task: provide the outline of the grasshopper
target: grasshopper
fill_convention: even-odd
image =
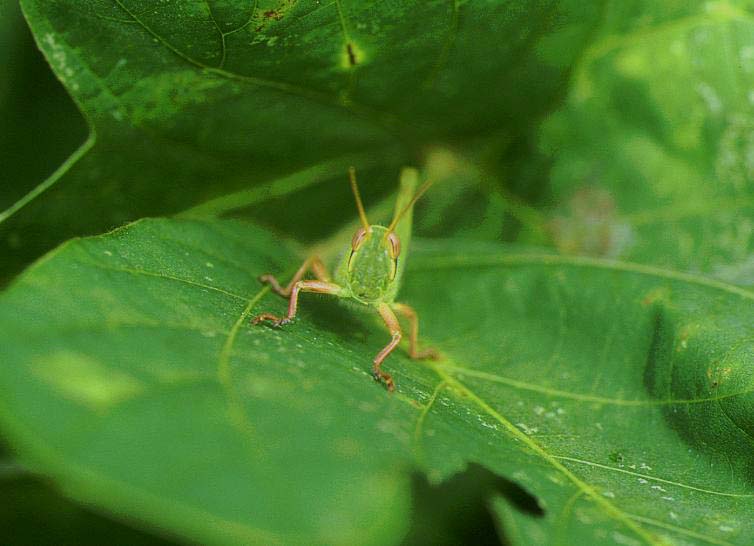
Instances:
[[[400,186],[393,218],[389,226],[371,225],[368,221],[356,181],[355,170],[352,166],[349,170],[350,185],[355,199],[361,225],[352,238],[350,247],[346,248],[332,278],[321,259],[315,255],[306,259],[288,284],[284,288],[272,274],[264,274],[258,279],[263,283],[269,284],[273,291],[290,300],[286,317],[279,317],[270,313],[262,313],[251,320],[254,325],[267,321],[277,328],[292,321],[296,315],[300,292],[312,292],[331,295],[342,299],[353,300],[361,307],[376,310],[388,328],[392,339],[374,358],[372,372],[376,381],[384,383],[388,390],[393,392],[395,385],[391,375],[382,370],[381,366],[390,353],[399,345],[403,335],[396,313],[407,319],[409,326],[409,356],[414,359],[438,358],[438,352],[433,349],[418,350],[418,316],[412,307],[395,301],[406,262],[410,240],[414,204],[429,187],[431,183],[426,183],[415,193],[419,173],[415,169],[405,168],[401,171]],[[303,280],[304,275],[310,270],[317,280]]]

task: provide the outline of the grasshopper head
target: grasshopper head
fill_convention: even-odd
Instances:
[[[348,284],[351,292],[356,299],[364,303],[374,303],[382,301],[386,298],[395,280],[400,252],[400,241],[396,233],[383,226],[372,225],[359,228],[352,239],[350,256],[348,261],[347,272]]]

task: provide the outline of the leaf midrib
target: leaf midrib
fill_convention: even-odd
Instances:
[[[465,384],[445,372],[438,366],[430,364],[439,377],[449,385],[455,387],[458,391],[462,392],[480,408],[491,417],[502,425],[508,432],[556,470],[562,474],[587,496],[603,509],[607,515],[618,521],[635,534],[640,537],[648,544],[655,546],[662,546],[662,542],[658,540],[644,529],[632,521],[628,514],[599,494],[594,488],[577,476],[561,463],[542,446],[520,430],[511,422],[493,408]]]

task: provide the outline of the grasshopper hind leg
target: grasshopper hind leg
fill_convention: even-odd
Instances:
[[[271,313],[262,313],[256,316],[252,321],[254,325],[264,322],[269,322],[276,328],[292,321],[297,311],[298,297],[300,292],[314,292],[333,295],[339,295],[342,287],[332,283],[330,275],[323,263],[317,256],[312,256],[301,265],[287,286],[282,287],[276,278],[270,274],[261,275],[259,279],[262,283],[269,284],[272,290],[281,296],[289,299],[288,314],[284,317],[280,317]],[[318,280],[307,281],[301,280],[310,269]]]
[[[402,338],[402,332],[397,318],[393,312],[387,304],[383,303],[379,305],[378,310],[383,320],[388,327],[391,335],[391,341],[377,354],[373,360],[373,376],[377,382],[383,382],[388,390],[392,392],[395,387],[394,382],[391,375],[380,369],[383,362],[387,357],[398,345]]]
[[[399,322],[395,314],[397,312],[408,319],[410,323],[409,344],[409,356],[413,359],[436,359],[440,356],[438,351],[432,348],[428,348],[422,351],[418,350],[418,318],[414,309],[404,304],[394,304],[390,305],[383,303],[377,308],[391,335],[391,340],[375,357],[373,361],[373,377],[379,382],[383,382],[388,390],[392,392],[395,386],[392,376],[380,368],[387,356],[399,345],[403,335]]]
[[[420,351],[418,348],[418,317],[416,311],[409,305],[398,303],[394,303],[392,306],[393,309],[408,320],[410,324],[409,343],[409,356],[413,359],[430,359],[435,360],[440,358],[439,352],[433,348],[427,348]]]

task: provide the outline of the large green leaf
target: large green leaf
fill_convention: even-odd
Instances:
[[[601,3],[536,1],[378,2],[374,1],[292,2],[277,0],[202,0],[154,2],[150,0],[22,0],[22,5],[38,44],[84,114],[90,126],[90,137],[76,154],[36,190],[0,216],[0,252],[11,255],[4,265],[13,271],[69,236],[100,232],[141,216],[171,214],[203,201],[308,168],[337,163],[329,172],[344,173],[349,162],[382,166],[382,184],[393,181],[395,168],[433,143],[464,143],[469,138],[493,133],[514,139],[554,105],[563,90],[569,70],[598,18]]]
[[[444,358],[436,362],[411,362],[402,350],[387,361],[399,387],[392,396],[369,377],[370,360],[388,337],[378,321],[329,300],[303,297],[300,319],[282,330],[250,326],[249,319],[260,310],[282,311],[286,303],[260,286],[254,277],[269,270],[284,277],[297,267],[296,251],[262,230],[234,221],[142,221],[104,236],[71,241],[36,264],[0,298],[0,422],[26,461],[53,476],[75,497],[204,543],[393,543],[406,533],[410,470],[418,467],[434,481],[445,479],[473,462],[518,483],[539,500],[543,516],[521,510],[501,497],[493,503],[513,544],[749,544],[754,533],[752,472],[754,435],[753,356],[754,293],[708,278],[636,264],[526,252],[458,240],[418,241],[401,296],[421,313],[423,340],[440,348]]]

